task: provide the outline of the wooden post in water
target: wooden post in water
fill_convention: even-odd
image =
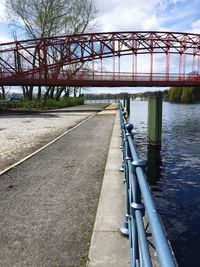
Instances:
[[[126,102],[125,97],[123,100],[123,105],[125,109],[126,106]]]
[[[148,102],[148,130],[147,139],[149,144],[152,145],[161,145],[162,137],[162,96],[160,95],[153,95],[155,96],[150,96]]]
[[[126,106],[127,116],[131,115],[130,114],[130,98],[127,98],[126,101]]]

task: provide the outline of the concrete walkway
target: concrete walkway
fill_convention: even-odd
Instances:
[[[40,152],[1,176],[0,183],[0,267],[53,267],[57,266],[62,267],[66,267],[85,266],[87,259],[99,198],[111,136],[115,118],[115,115],[101,114],[91,118]]]
[[[124,199],[123,176],[119,169],[121,162],[119,119],[118,111],[110,109],[102,111],[46,148],[0,177],[0,199],[1,203],[0,210],[0,267],[23,267],[27,266],[36,267],[52,267],[56,266],[63,267],[82,267],[86,265],[90,267],[129,267],[129,248],[128,239],[120,235],[119,228],[124,219],[125,204]],[[93,226],[96,214],[96,219],[94,227]],[[102,179],[103,184],[101,189]],[[99,199],[100,189],[101,194]]]
[[[120,235],[119,227],[124,220],[125,208],[125,202],[123,182],[123,178],[122,174],[119,170],[121,164],[121,160],[122,156],[119,148],[120,146],[120,134],[119,113],[117,112],[114,126],[107,160],[102,188],[99,203],[95,224],[90,249],[89,256],[88,267],[126,267],[130,266],[129,259],[129,244],[128,239]]]

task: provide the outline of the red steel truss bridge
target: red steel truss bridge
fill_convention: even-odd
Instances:
[[[169,32],[154,32],[120,32],[94,33],[75,35],[70,35],[55,37],[18,41],[0,44],[0,86],[17,86],[21,85],[46,86],[93,86],[97,87],[106,86],[110,87],[125,86],[135,87],[136,86],[200,86],[200,34]]]

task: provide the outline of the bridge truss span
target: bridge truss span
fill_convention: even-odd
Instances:
[[[169,32],[110,32],[108,33],[95,33],[76,35],[70,35],[30,40],[18,41],[8,43],[0,44],[0,85],[46,85],[99,86],[169,86],[173,85],[180,86],[200,86],[200,35],[196,34]]]

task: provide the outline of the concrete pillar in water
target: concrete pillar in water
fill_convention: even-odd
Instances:
[[[148,102],[148,130],[147,139],[150,145],[161,145],[162,137],[162,96],[160,95],[156,95],[154,96],[150,96]]]

